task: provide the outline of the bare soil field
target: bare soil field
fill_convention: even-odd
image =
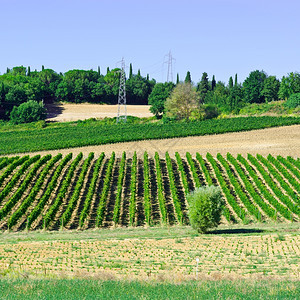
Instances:
[[[82,120],[93,118],[101,119],[107,117],[116,117],[118,110],[118,105],[104,105],[85,103],[76,104],[64,103],[57,103],[57,104],[46,105],[48,113],[47,121],[53,121],[64,122]],[[131,116],[142,117],[151,117],[154,115],[149,111],[150,105],[127,105],[127,115]]]
[[[250,153],[254,155],[258,153],[264,155],[272,154],[273,155],[292,156],[296,158],[300,156],[300,125],[294,125],[275,128],[270,128],[245,132],[239,132],[205,136],[190,137],[130,142],[93,146],[37,152],[42,154],[49,153],[53,154],[60,153],[64,155],[71,152],[75,154],[82,152],[86,155],[91,152],[99,153],[104,152],[109,155],[113,150],[119,158],[125,150],[127,153],[128,157],[136,151],[139,156],[143,155],[144,151],[147,151],[149,155],[153,156],[157,150],[160,155],[164,155],[167,150],[172,157],[177,152],[184,156],[189,151],[193,156],[198,152],[204,156],[208,151],[214,156],[218,153],[225,154],[228,152],[233,155]]]

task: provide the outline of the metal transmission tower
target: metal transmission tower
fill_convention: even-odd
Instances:
[[[165,56],[166,60],[163,62],[168,64],[167,81],[168,83],[169,81],[173,82],[173,59],[175,62],[175,60],[172,56],[171,51],[168,51],[170,52],[166,55]]]
[[[126,94],[125,83],[126,79],[125,68],[125,62],[124,58],[122,58],[121,65],[121,69],[120,74],[121,72],[120,79],[120,83],[118,99],[118,108],[117,123],[119,123],[121,121],[127,122],[127,117],[126,98]]]

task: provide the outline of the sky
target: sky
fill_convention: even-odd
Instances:
[[[172,53],[172,70],[169,74],[175,80],[178,72],[180,80],[184,80],[186,73],[190,71],[193,83],[199,82],[203,72],[207,72],[210,80],[214,74],[216,79],[227,83],[230,76],[238,75],[238,81],[242,82],[253,70],[263,70],[269,75],[275,75],[278,79],[290,72],[300,72],[300,0],[294,0],[176,0],[41,0],[0,0],[0,74],[6,72],[7,67],[11,68],[15,66],[30,66],[32,70],[41,70],[42,65],[58,72],[65,72],[72,69],[96,70],[100,65],[101,73],[106,74],[106,67],[114,68],[120,66],[119,61],[124,57],[127,68],[131,62],[134,74],[140,69],[143,76],[147,74],[159,82],[168,80],[168,52]]]

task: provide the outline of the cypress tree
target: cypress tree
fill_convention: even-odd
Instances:
[[[110,71],[110,70],[108,66],[107,69],[107,75]]]
[[[7,66],[6,74],[9,74],[10,72],[10,70]]]
[[[197,87],[197,91],[199,91],[201,103],[205,103],[205,99],[206,95],[208,92],[210,88],[208,80],[208,75],[205,71],[202,76],[201,80]]]
[[[229,79],[229,89],[232,89],[233,87],[233,80],[232,75]]]
[[[30,76],[31,74],[30,66],[28,66],[27,72],[27,76]]]
[[[132,78],[133,74],[132,63],[130,63],[129,77],[129,79]]]
[[[149,81],[149,74],[147,74],[147,81]]]
[[[100,70],[100,66],[98,66],[98,75],[100,76],[101,75]]]
[[[185,79],[185,83],[191,83],[191,76],[190,71],[187,71],[187,73]]]
[[[177,83],[178,85],[180,81],[179,80],[179,74],[177,73],[176,85]]]
[[[42,72],[44,69],[44,65],[42,65]]]
[[[211,89],[214,90],[216,86],[215,74],[214,76],[213,74],[211,85]]]
[[[237,86],[238,83],[237,74],[235,74],[235,81],[234,85]]]
[[[138,70],[138,74],[136,75],[141,76],[141,73],[139,68]]]

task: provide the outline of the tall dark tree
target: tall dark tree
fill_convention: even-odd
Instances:
[[[30,76],[31,74],[30,66],[28,66],[27,71],[27,76]]]
[[[44,65],[42,65],[42,72],[44,69]]]
[[[132,78],[133,74],[133,72],[132,63],[130,63],[129,75],[129,79]]]
[[[229,79],[229,82],[228,85],[230,91],[233,87],[233,79],[231,76]]]
[[[200,98],[201,103],[205,103],[205,98],[210,89],[208,78],[208,75],[205,71],[202,75],[201,81],[198,83],[197,90],[199,92]]]
[[[216,85],[215,75],[213,75],[211,85],[211,90],[213,91],[215,89]]]
[[[109,74],[110,70],[108,66],[107,68],[107,73],[105,74]]]
[[[7,66],[6,74],[9,74],[10,72],[10,70]]]
[[[245,101],[248,103],[261,103],[265,101],[265,97],[262,93],[262,91],[264,87],[264,82],[267,76],[265,72],[263,71],[255,70],[257,71],[252,71],[246,79],[243,84]]]
[[[99,77],[101,74],[100,70],[100,66],[98,66],[98,73]]]
[[[177,72],[176,85],[179,84],[180,80],[179,79],[179,74]]]
[[[187,71],[187,73],[185,79],[185,83],[191,83],[192,82],[191,77],[190,71]]]
[[[235,80],[234,84],[236,87],[238,83],[237,74],[235,74]]]
[[[146,80],[149,81],[149,74],[147,74]]]
[[[139,68],[138,70],[138,74],[136,75],[141,76],[141,73]]]

